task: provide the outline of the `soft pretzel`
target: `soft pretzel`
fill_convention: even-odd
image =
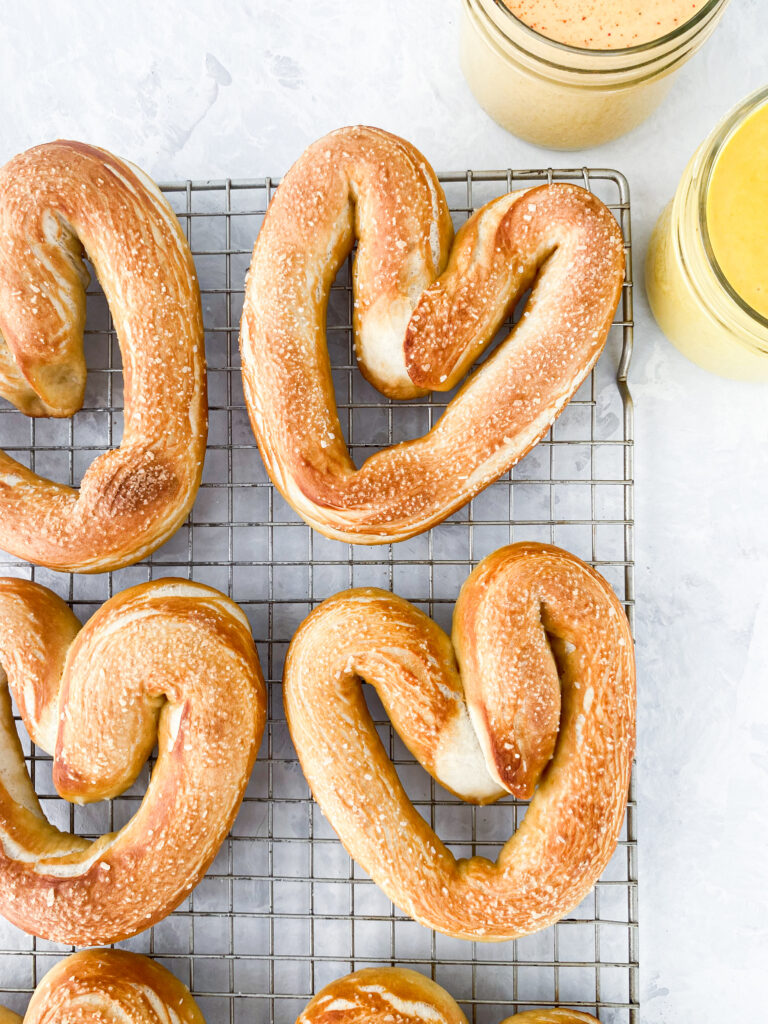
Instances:
[[[187,988],[167,970],[144,956],[116,950],[96,950],[77,953],[59,962],[38,985],[24,1018],[0,1008],[0,1024],[54,1024],[102,1024],[113,1021],[127,1024],[204,1024],[204,1018]],[[330,983],[308,1003],[295,1024],[468,1024],[465,1016],[456,1002],[441,986],[412,970],[400,968],[374,968],[361,970]],[[595,1017],[572,1010],[554,1009],[523,1012],[506,1019],[503,1024],[595,1024]]]
[[[79,952],[62,960],[47,973],[34,992],[24,1017],[0,1009],[0,1024],[77,1024],[205,1024],[204,1018],[186,986],[165,968],[143,955],[110,949]],[[7,1013],[7,1023],[2,1016],[3,1012]]]
[[[93,842],[60,831],[46,820],[27,773],[13,720],[8,686],[0,687],[0,912],[23,930],[55,941],[81,945],[114,942],[149,927],[174,909],[205,874],[232,824],[253,765],[265,721],[266,697],[257,654],[245,615],[232,601],[213,589],[184,580],[165,579],[130,588],[111,599],[82,627],[62,600],[45,588],[26,580],[4,579],[0,581],[0,680],[7,681],[32,741],[53,756],[53,783],[61,796],[77,804],[114,797],[132,785],[157,741],[158,755],[145,797],[126,826]]]
[[[439,985],[413,970],[402,968],[370,968],[358,971],[331,983],[313,998],[297,1020],[297,1024],[467,1024],[467,1019],[455,1000]],[[569,1009],[540,1009],[519,1013],[505,1019],[501,1024],[598,1024],[593,1016]]]
[[[303,623],[290,645],[284,676],[284,699],[290,733],[312,792],[349,853],[400,908],[420,923],[455,937],[487,941],[511,939],[549,926],[575,907],[592,888],[614,851],[624,817],[634,745],[635,672],[632,641],[625,613],[607,582],[573,555],[545,544],[516,544],[497,551],[481,562],[463,585],[454,613],[453,644],[436,624],[404,599],[376,589],[349,590],[322,603]],[[374,728],[362,694],[361,679],[374,685],[395,729],[416,758],[438,782],[467,801],[487,804],[508,792],[531,801],[519,830],[505,844],[495,864],[483,857],[456,860],[411,803]]]
[[[423,156],[407,142],[373,128],[346,128],[315,142],[291,169],[274,196],[256,242],[247,281],[241,329],[241,345],[246,403],[262,456],[276,488],[310,525],[328,536],[359,544],[399,541],[435,525],[516,463],[545,433],[584,380],[602,351],[620,296],[624,271],[623,240],[616,220],[596,197],[575,185],[555,184],[512,193],[484,205],[460,230],[452,247],[453,229],[442,187]],[[381,450],[356,469],[346,446],[337,413],[325,336],[326,310],[331,284],[356,239],[353,328],[358,362],[365,377],[385,395],[402,399],[454,388],[532,283],[534,288],[522,319],[505,342],[464,385],[433,429],[423,437]]]
[[[21,558],[56,569],[86,572],[111,570],[137,561],[157,548],[177,530],[191,508],[200,482],[207,435],[207,410],[203,329],[199,290],[191,254],[176,218],[154,183],[143,172],[104,151],[81,143],[60,141],[30,149],[0,168],[0,394],[30,416],[72,416],[82,405],[86,376],[83,352],[87,273],[83,261],[83,247],[90,258],[110,306],[124,363],[124,430],[121,446],[95,459],[78,489],[42,478],[0,450],[0,547]]]

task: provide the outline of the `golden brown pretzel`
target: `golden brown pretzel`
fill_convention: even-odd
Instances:
[[[405,600],[375,589],[350,590],[324,602],[304,621],[290,645],[284,676],[284,698],[290,733],[312,792],[349,853],[400,908],[423,924],[450,935],[473,940],[506,940],[544,928],[574,908],[592,888],[614,851],[624,816],[634,744],[635,673],[632,641],[625,613],[607,582],[573,555],[545,544],[518,544],[503,548],[483,560],[463,585],[454,613],[453,644],[436,624]],[[411,803],[374,728],[362,694],[361,679],[374,685],[395,729],[416,758],[437,781],[466,800],[487,804],[508,792],[531,801],[522,824],[494,863],[482,857],[456,860]]]
[[[72,955],[62,960],[50,970],[36,988],[24,1017],[0,1009],[0,1024],[6,1024],[1,1014],[8,1013],[7,1024],[56,1024],[205,1024],[203,1016],[186,986],[165,968],[144,956],[119,950],[90,950]]]
[[[82,405],[86,375],[83,353],[87,274],[82,257],[85,248],[109,302],[124,362],[124,430],[121,446],[98,457],[85,474],[79,490],[41,478],[0,450],[0,547],[24,559],[56,569],[89,572],[110,570],[136,561],[153,551],[177,530],[192,506],[200,481],[208,431],[203,329],[199,291],[192,257],[175,216],[153,182],[139,170],[96,147],[61,141],[30,149],[0,168],[0,394],[30,416],[72,416]]]
[[[331,983],[313,998],[297,1020],[297,1024],[467,1024],[467,1019],[459,1006],[444,988],[413,970],[402,968],[371,968],[358,971]],[[505,1019],[502,1024],[596,1024],[596,1019],[590,1015],[567,1009],[541,1009],[517,1014]]]
[[[0,822],[0,912],[23,930],[55,941],[83,945],[114,942],[149,927],[176,907],[206,872],[235,818],[252,768],[265,720],[266,697],[257,655],[246,618],[238,606],[216,590],[185,580],[165,579],[133,587],[112,598],[82,627],[63,601],[46,588],[24,580],[4,579],[0,581]],[[61,796],[78,804],[113,797],[132,784],[157,741],[158,756],[143,803],[124,827],[93,842],[58,830],[46,820],[26,771],[4,675],[33,742],[54,756],[53,782]]]
[[[292,168],[275,194],[256,242],[247,281],[241,335],[245,395],[253,429],[272,480],[289,503],[311,526],[331,537],[358,543],[381,543],[404,539],[439,522],[517,462],[546,432],[592,368],[603,347],[620,296],[624,270],[622,235],[614,218],[596,197],[574,185],[556,184],[506,195],[482,207],[460,230],[451,249],[453,230],[442,187],[423,156],[407,142],[373,128],[346,128],[315,142]],[[325,315],[330,286],[357,237],[358,245],[354,269],[354,335],[358,361],[365,377],[385,395],[402,398],[453,388],[490,341],[525,290],[536,280],[524,316],[510,336],[461,389],[435,427],[424,437],[381,450],[356,469],[347,450],[337,414],[325,337]]]
[[[78,953],[59,962],[38,985],[23,1019],[24,1024],[105,1024],[112,1021],[127,1024],[204,1024],[204,1020],[188,989],[164,968],[145,957],[116,950],[97,950]],[[330,983],[307,1004],[296,1024],[467,1024],[466,1017],[451,996],[441,987],[415,971],[399,968],[372,968],[359,971]],[[536,1010],[509,1017],[501,1024],[594,1024],[595,1017],[570,1010]],[[20,1024],[23,1018],[0,1007],[0,1024]]]

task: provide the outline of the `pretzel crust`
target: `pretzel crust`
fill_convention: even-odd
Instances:
[[[347,591],[322,603],[302,624],[289,648],[284,677],[284,702],[291,735],[312,793],[349,853],[401,909],[420,923],[457,938],[491,941],[512,939],[549,926],[578,905],[594,885],[614,852],[624,818],[634,746],[635,674],[632,640],[625,613],[607,582],[573,555],[544,544],[515,544],[487,556],[465,582],[454,611],[453,644],[436,624],[405,600],[373,588]],[[508,792],[531,800],[522,823],[494,862],[479,856],[457,860],[411,803],[374,728],[360,682],[372,683],[403,742],[437,781],[469,802],[487,803]]]
[[[602,351],[620,296],[624,273],[623,241],[616,219],[594,195],[574,185],[552,184],[504,196],[482,207],[460,230],[451,248],[453,231],[443,189],[423,156],[406,142],[375,128],[343,128],[314,143],[291,169],[274,196],[256,242],[248,276],[241,328],[241,346],[246,404],[265,464],[280,493],[311,526],[330,537],[357,543],[385,543],[410,537],[442,520],[517,462],[545,433],[584,380]],[[355,240],[353,331],[358,362],[365,377],[386,396],[406,398],[455,387],[492,339],[525,291],[534,284],[524,315],[505,343],[469,378],[428,435],[378,451],[358,469],[350,457],[338,418],[325,333],[326,312],[331,285]]]
[[[82,260],[85,248],[108,300],[123,358],[124,428],[121,446],[94,459],[78,489],[42,478],[0,450],[0,547],[25,560],[60,570],[91,572],[111,570],[137,561],[168,540],[189,513],[200,483],[207,436],[207,408],[203,328],[199,290],[192,257],[175,215],[153,182],[138,169],[100,149],[77,142],[58,141],[28,150],[0,168],[0,394],[29,416],[71,417],[82,405],[86,380],[83,346],[88,273]]]
[[[145,929],[172,911],[205,874],[235,819],[253,765],[265,722],[266,696],[257,655],[246,618],[237,605],[213,589],[185,580],[159,580],[126,590],[105,603],[82,628],[65,603],[46,588],[25,580],[1,579],[0,584],[0,681],[7,681],[32,741],[53,756],[53,783],[61,796],[77,804],[114,797],[132,785],[157,741],[158,755],[144,799],[131,819],[120,829],[91,842],[57,828],[46,819],[27,773],[13,719],[8,685],[0,689],[0,912],[19,928],[46,939],[78,945],[112,943]]]

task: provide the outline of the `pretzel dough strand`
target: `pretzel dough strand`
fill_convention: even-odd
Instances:
[[[606,581],[570,554],[545,545],[521,544],[502,549],[483,561],[465,583],[455,609],[453,645],[462,671],[459,676],[448,637],[409,603],[386,592],[368,589],[349,591],[323,603],[303,622],[289,649],[284,680],[286,714],[294,744],[313,794],[350,854],[399,907],[423,924],[453,936],[476,940],[506,940],[544,928],[575,907],[590,891],[613,854],[624,816],[634,744],[634,665],[631,636],[624,611]],[[374,728],[362,694],[361,679],[374,685],[403,741],[437,781],[469,801],[489,802],[505,791],[534,794],[522,825],[504,846],[495,864],[481,857],[456,860],[412,805]],[[549,637],[557,659],[559,685]]]
[[[150,178],[104,151],[77,142],[58,142],[36,147],[13,159],[0,170],[0,392],[28,415],[70,416],[82,406],[86,377],[83,347],[86,272],[82,259],[82,245],[92,261],[112,313],[123,359],[124,427],[122,446],[97,458],[85,474],[80,491],[39,477],[5,453],[0,451],[0,546],[20,557],[61,570],[102,571],[137,561],[174,533],[189,511],[200,483],[207,433],[207,412],[203,328],[198,285],[191,254],[174,214]]]
[[[336,539],[374,543],[404,539],[440,521],[513,465],[540,439],[591,370],[604,345],[621,292],[624,264],[622,235],[611,213],[591,193],[572,185],[553,185],[511,194],[486,205],[462,228],[450,253],[451,233],[443,190],[422,156],[410,145],[376,129],[358,128],[338,130],[311,146],[286,176],[272,201],[257,240],[248,277],[241,333],[245,393],[251,420],[268,471],[283,495],[313,527]],[[356,470],[347,449],[337,415],[325,334],[326,309],[332,281],[357,236],[359,243],[354,269],[355,345],[362,372],[383,394],[408,398],[431,389],[452,389],[488,343],[530,283],[536,281],[525,315],[509,337],[466,383],[434,428],[424,437],[379,451]]]
[[[60,795],[79,804],[120,794],[134,782],[157,739],[158,756],[145,797],[133,817],[121,830],[91,842],[58,830],[46,820],[26,772],[6,687],[0,710],[0,843],[0,910],[14,924],[41,937],[81,945],[116,941],[146,928],[169,913],[202,878],[232,824],[252,768],[264,724],[266,697],[254,644],[244,615],[234,603],[208,587],[181,580],[158,581],[129,589],[108,601],[78,633],[75,617],[54,594],[27,580],[0,580],[0,660],[30,736],[54,757],[53,780]]]

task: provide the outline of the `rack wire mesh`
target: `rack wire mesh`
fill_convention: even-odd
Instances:
[[[290,741],[282,712],[281,679],[285,650],[295,628],[317,602],[348,586],[378,585],[401,593],[447,628],[459,586],[481,558],[506,543],[522,539],[554,542],[585,558],[610,580],[633,620],[633,416],[627,376],[633,343],[630,204],[626,180],[614,170],[548,170],[449,173],[441,176],[457,227],[480,204],[504,192],[554,180],[575,181],[596,193],[612,208],[625,236],[628,272],[619,311],[602,359],[550,432],[519,465],[448,520],[420,537],[387,547],[352,546],[326,539],[304,525],[269,483],[247,420],[241,386],[237,339],[245,273],[254,239],[277,179],[172,183],[163,187],[191,243],[202,287],[209,377],[210,433],[203,483],[188,523],[146,562],[109,574],[86,576],[54,573],[0,554],[0,573],[34,578],[66,598],[83,621],[109,596],[133,584],[166,575],[192,577],[229,593],[249,616],[269,687],[269,719],[260,753],[238,820],[206,877],[176,913],[121,946],[155,956],[191,987],[209,1024],[292,1020],[319,987],[348,971],[375,964],[409,965],[443,983],[462,1004],[473,1024],[493,1024],[516,1010],[551,1005],[576,1006],[614,1024],[638,1022],[637,882],[635,804],[632,792],[618,851],[592,894],[568,918],[540,933],[505,944],[473,944],[438,935],[405,918],[350,859],[310,797]],[[86,347],[89,375],[84,408],[70,421],[28,419],[0,401],[0,446],[39,473],[76,486],[95,455],[120,443],[122,424],[122,383],[119,347],[104,296],[95,282],[89,289]],[[340,416],[353,457],[358,464],[378,446],[417,436],[433,425],[451,395],[392,404],[366,383],[355,366],[351,335],[352,294],[348,262],[333,287],[328,316],[328,337]],[[446,793],[418,766],[395,734],[375,697],[368,697],[379,731],[415,804],[456,854],[494,856],[524,814],[525,806],[509,798],[491,807],[471,808]],[[131,790],[113,801],[77,808],[59,799],[51,782],[51,759],[23,736],[28,767],[45,812],[55,824],[92,837],[121,826],[133,813],[146,788],[149,765]],[[22,1010],[36,984],[53,963],[70,949],[25,935],[0,919],[0,986],[7,1004]]]

